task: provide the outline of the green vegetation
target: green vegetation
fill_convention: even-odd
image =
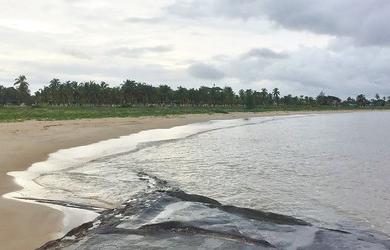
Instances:
[[[67,81],[62,83],[57,79],[51,80],[49,84],[32,95],[30,94],[29,85],[25,76],[20,76],[14,80],[14,87],[4,87],[0,85],[0,121],[45,120],[63,120],[89,118],[121,117],[158,116],[185,114],[223,113],[236,112],[248,112],[318,110],[372,109],[385,109],[390,108],[390,98],[381,97],[377,94],[375,99],[369,100],[362,94],[358,95],[355,99],[350,97],[343,101],[339,97],[328,96],[321,92],[316,98],[305,96],[280,95],[280,91],[276,88],[269,92],[265,87],[259,91],[249,89],[240,91],[236,93],[229,87],[207,87],[203,86],[197,89],[180,87],[175,90],[166,85],[161,85],[157,87],[143,83],[127,80],[117,87],[111,87],[104,82],[96,83],[92,81],[80,83]]]
[[[190,107],[87,107],[83,106],[75,107],[57,107],[53,106],[37,107],[27,107],[11,106],[9,107],[0,107],[0,121],[12,121],[35,120],[69,120],[73,119],[96,118],[121,117],[159,116],[188,114],[227,113],[233,111],[232,109],[221,109]]]
[[[162,116],[188,114],[207,114],[220,113],[243,112],[257,112],[280,111],[303,111],[348,110],[362,109],[363,108],[344,106],[327,106],[305,107],[298,106],[282,107],[255,108],[251,109],[236,107],[220,107],[216,108],[202,107],[136,107],[85,107],[81,106],[77,107],[57,107],[53,106],[37,107],[31,107],[27,106],[23,107],[15,106],[7,106],[3,107],[0,107],[0,122],[6,122],[30,120],[61,120],[84,119],[104,118],[113,117],[129,117],[152,116]],[[374,107],[367,107],[364,109],[371,109]],[[383,109],[390,108],[390,107],[383,107]]]

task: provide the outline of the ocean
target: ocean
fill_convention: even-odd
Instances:
[[[9,197],[44,203],[64,211],[67,215],[67,230],[96,218],[102,226],[94,224],[93,228],[98,230],[90,235],[85,247],[128,244],[147,249],[162,246],[169,248],[191,247],[218,248],[228,248],[275,247],[285,249],[316,249],[322,241],[331,246],[338,243],[334,240],[335,232],[349,233],[357,238],[343,237],[345,247],[372,247],[378,249],[389,247],[390,215],[390,112],[342,113],[281,116],[206,122],[167,129],[151,130],[86,146],[62,150],[51,155],[47,161],[34,164],[28,171],[10,173],[24,189],[7,195]],[[360,240],[372,234],[375,240]],[[119,237],[106,238],[107,234],[113,234]],[[325,232],[319,241],[319,232]],[[103,227],[106,234],[101,233]]]

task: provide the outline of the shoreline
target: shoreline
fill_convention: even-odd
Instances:
[[[253,113],[209,114],[172,116],[164,117],[116,118],[112,118],[85,120],[55,121],[29,121],[17,123],[0,123],[0,146],[5,149],[0,152],[0,240],[4,249],[32,249],[40,246],[56,237],[63,229],[64,214],[59,211],[44,205],[29,203],[3,198],[4,194],[22,189],[6,173],[13,171],[23,171],[29,168],[33,163],[46,160],[49,154],[62,149],[91,144],[101,141],[135,133],[145,130],[167,128],[212,120],[225,120],[242,118],[305,114],[320,114],[353,112],[357,111],[346,111],[300,112],[275,112]]]

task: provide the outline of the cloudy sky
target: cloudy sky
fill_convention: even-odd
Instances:
[[[197,87],[201,85],[229,85],[237,90],[241,88],[280,88],[283,93],[315,95],[321,91],[342,97],[355,96],[362,92],[372,97],[375,93],[390,95],[390,0],[189,0],[4,0],[0,0],[0,84],[9,86],[18,74],[25,74],[28,78],[32,89],[36,90],[53,78],[64,80],[104,80],[113,85],[119,84],[126,78],[155,84],[168,84],[175,86]]]

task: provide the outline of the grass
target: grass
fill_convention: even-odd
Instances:
[[[85,119],[121,117],[157,116],[178,115],[185,114],[226,113],[230,112],[230,110],[221,109],[188,107],[34,107],[36,108],[28,107],[17,107],[13,106],[11,107],[0,107],[0,122],[6,122],[30,120],[62,120]]]
[[[0,107],[0,122],[9,122],[31,120],[62,120],[85,119],[105,118],[116,117],[130,117],[153,116],[181,115],[184,114],[211,114],[218,113],[225,114],[233,112],[256,112],[279,111],[309,111],[332,110],[352,110],[358,108],[350,107],[331,107],[327,106],[313,107],[304,107],[300,106],[290,107],[273,107],[249,109],[238,107],[163,107],[53,107],[49,106],[45,107],[26,107],[11,106],[7,107]],[[389,109],[389,107],[375,107],[375,109]],[[374,108],[365,108],[369,110]]]

